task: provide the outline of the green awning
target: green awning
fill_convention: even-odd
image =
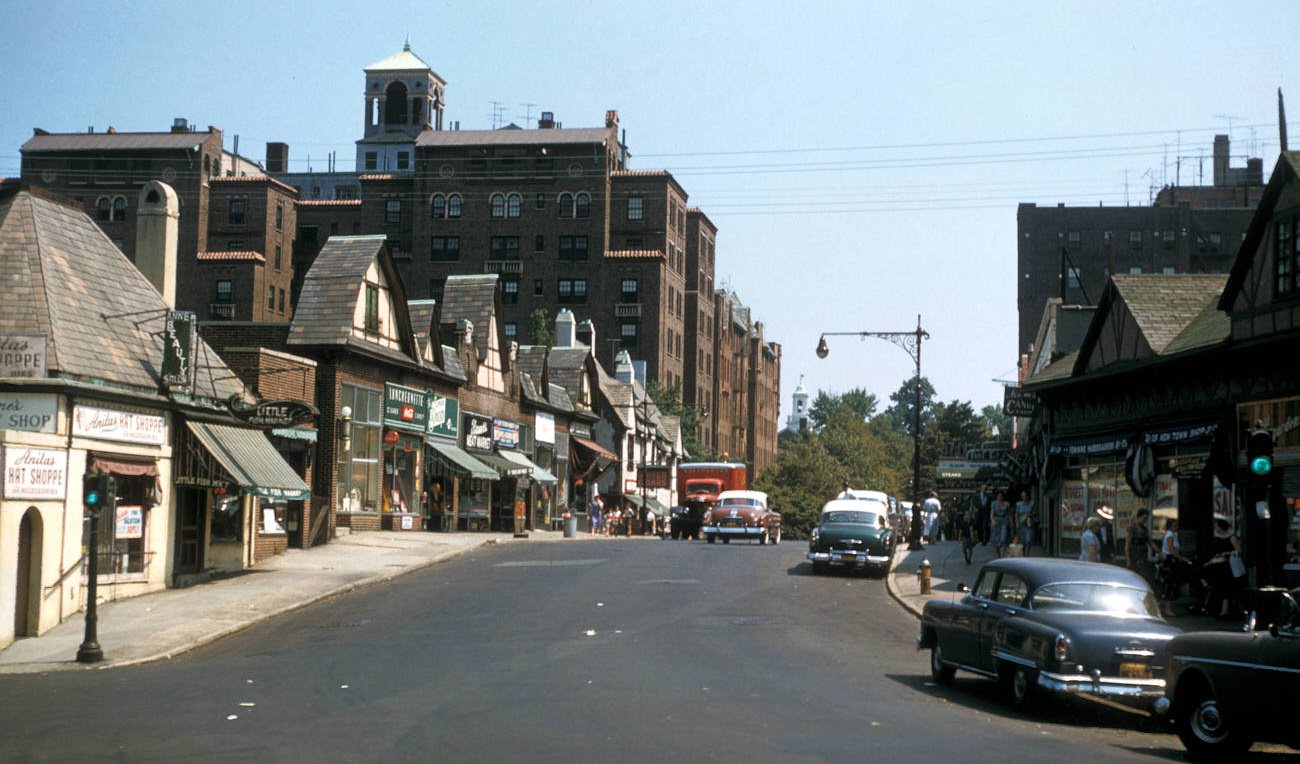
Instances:
[[[553,474],[537,465],[533,462],[525,455],[520,452],[506,449],[502,449],[499,453],[508,460],[522,466],[527,467],[533,480],[538,483],[551,485],[555,484],[559,481]]]
[[[261,431],[225,425],[199,422],[187,422],[187,427],[211,455],[241,488],[241,492],[274,499],[300,500],[310,498],[310,489],[279,454]]]
[[[452,469],[468,474],[470,477],[487,480],[496,480],[499,476],[497,472],[468,453],[453,444],[443,443],[432,441],[426,441],[426,446],[437,454]]]
[[[529,466],[519,464],[494,453],[474,452],[473,457],[496,471],[500,477],[513,478],[531,478],[531,470]]]

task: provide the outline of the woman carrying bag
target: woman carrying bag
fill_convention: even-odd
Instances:
[[[1215,521],[1215,527],[1210,550],[1212,556],[1203,565],[1204,576],[1210,589],[1206,604],[1206,614],[1224,618],[1234,617],[1240,610],[1240,595],[1245,583],[1245,567],[1241,557],[1241,543],[1230,530],[1227,519],[1219,518]]]

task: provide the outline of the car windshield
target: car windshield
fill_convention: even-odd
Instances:
[[[748,509],[763,509],[763,503],[759,500],[748,498],[728,498],[718,501],[718,508]]]
[[[878,525],[880,516],[871,511],[862,511],[838,510],[824,513],[822,521],[828,524],[859,524]]]
[[[1123,615],[1140,615],[1158,617],[1158,608],[1153,594],[1147,590],[1104,583],[1088,582],[1048,584],[1038,589],[1031,598],[1030,607],[1036,610],[1068,610]]]

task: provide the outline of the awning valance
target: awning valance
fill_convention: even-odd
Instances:
[[[533,462],[525,455],[519,452],[507,449],[501,449],[499,452],[501,456],[514,463],[528,468],[530,475],[535,482],[542,484],[554,484],[558,482],[557,478],[548,471],[540,467]]]
[[[599,457],[613,461],[617,461],[618,457],[614,454],[597,443],[591,440],[571,435],[571,441],[576,444],[586,449]]]
[[[284,460],[261,431],[211,423],[187,422],[187,428],[211,455],[240,486],[242,492],[268,498],[295,500],[310,498],[310,489]]]
[[[500,477],[513,478],[531,478],[531,468],[502,457],[495,453],[473,452],[472,457],[495,470]]]
[[[1109,454],[1126,452],[1135,439],[1135,435],[1130,433],[1084,438],[1061,439],[1052,442],[1049,447],[1049,454],[1055,456],[1076,456]]]
[[[117,458],[111,458],[99,455],[92,455],[87,470],[92,473],[100,473],[124,476],[146,476],[157,477],[159,473],[156,462],[152,461],[133,461]]]
[[[426,447],[437,455],[441,461],[454,470],[468,474],[470,477],[487,480],[496,480],[499,476],[497,471],[486,465],[467,452],[452,444],[442,443],[434,441],[426,441]]]

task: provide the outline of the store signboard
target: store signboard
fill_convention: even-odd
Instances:
[[[520,425],[516,422],[495,417],[493,421],[493,440],[496,445],[503,448],[518,449],[520,442]]]
[[[123,506],[119,505],[115,509],[115,539],[136,539],[143,538],[143,506]]]
[[[52,394],[0,393],[0,430],[52,433],[56,433],[56,421],[58,410],[58,397]]]
[[[1004,396],[1003,413],[1008,416],[1021,417],[1031,417],[1037,414],[1040,404],[1037,394],[1020,387],[1006,386],[1004,390]]]
[[[5,499],[61,500],[66,496],[68,480],[67,451],[9,445],[3,448],[3,466],[4,470],[3,495]]]
[[[425,432],[428,426],[428,399],[425,391],[385,382],[384,393],[384,424],[392,427]]]
[[[457,399],[444,397],[436,394],[429,393],[427,433],[442,436],[455,440],[458,434],[459,412]]]
[[[197,343],[197,319],[193,311],[167,311],[164,320],[164,334],[162,368],[162,383],[165,387],[187,389],[193,384]]]
[[[545,413],[539,412],[535,414],[534,438],[536,442],[540,443],[551,444],[555,444],[555,421],[553,415]]]
[[[464,413],[463,418],[464,448],[482,451],[491,451],[493,446],[492,431],[492,418],[469,413]]]
[[[0,333],[0,378],[44,378],[47,373],[47,335],[7,334]]]
[[[130,412],[84,405],[76,405],[73,414],[73,436],[97,439],[160,446],[165,442],[165,420],[163,416]]]

